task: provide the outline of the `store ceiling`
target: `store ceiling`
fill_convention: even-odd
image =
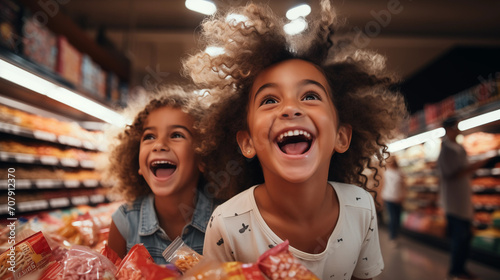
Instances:
[[[469,1],[464,0],[448,1],[420,0],[346,0],[333,2],[339,15],[347,19],[349,28],[364,30],[367,36],[360,43],[387,56],[387,65],[390,70],[397,73],[405,80],[410,80],[419,75],[432,64],[446,56],[457,47],[466,47],[487,46],[500,49],[500,1],[491,0]],[[199,25],[204,16],[185,8],[184,0],[72,0],[62,4],[60,8],[93,36],[99,27],[104,26],[106,36],[115,47],[132,61],[133,69],[133,85],[149,86],[154,82],[166,82],[179,79],[180,60],[197,47],[196,40]],[[284,15],[288,9],[304,2],[309,3],[314,11],[317,7],[317,1],[299,0],[256,0],[252,2],[266,2],[278,14]],[[425,94],[412,93],[412,110],[418,110],[427,100]],[[246,3],[246,0],[214,0],[219,9],[223,9],[231,5]],[[440,90],[430,96],[442,100],[441,95],[454,94]],[[439,73],[453,80],[455,73]],[[474,54],[465,57],[474,61]],[[481,81],[475,77],[472,83]],[[496,71],[500,72],[500,63]]]

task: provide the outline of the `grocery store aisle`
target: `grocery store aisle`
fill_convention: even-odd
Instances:
[[[415,280],[444,280],[447,274],[448,262],[448,252],[438,249],[404,236],[400,236],[398,247],[393,248],[389,242],[387,228],[381,225],[379,229],[382,252],[385,264],[385,268],[381,275],[375,278],[375,280],[392,280],[396,279]],[[496,270],[489,266],[470,260],[468,260],[468,269],[481,279],[479,280],[500,280],[500,266]]]

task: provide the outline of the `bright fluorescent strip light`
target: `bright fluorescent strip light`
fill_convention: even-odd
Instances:
[[[487,113],[474,117],[464,120],[458,123],[458,128],[460,131],[464,131],[472,128],[486,124],[500,119],[500,109]]]
[[[225,53],[225,49],[221,47],[209,46],[207,48],[206,46],[205,53],[206,53],[213,57],[221,55]]]
[[[16,84],[65,104],[85,113],[114,125],[120,126],[124,126],[126,123],[125,119],[119,114],[112,110],[103,106],[72,91],[57,85],[18,67],[5,61],[0,58],[0,78],[8,80]]]
[[[307,24],[304,18],[300,17],[292,21],[284,26],[284,30],[287,34],[291,35],[295,35],[300,33],[306,29],[307,28]]]
[[[444,136],[445,134],[445,129],[441,127],[430,131],[415,135],[405,139],[398,141],[392,143],[388,145],[388,151],[390,152],[394,152],[402,150],[419,144],[424,143],[430,140],[437,139]]]
[[[185,4],[186,8],[187,8],[193,11],[207,15],[211,15],[215,13],[217,9],[215,5],[215,4],[210,1],[202,0],[186,0]]]
[[[286,13],[286,17],[290,20],[294,20],[300,17],[304,17],[310,14],[311,10],[311,8],[310,6],[306,4],[302,4],[302,5],[297,6],[288,10]]]

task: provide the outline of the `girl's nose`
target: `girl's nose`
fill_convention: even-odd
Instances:
[[[303,115],[303,113],[298,104],[295,103],[297,102],[287,102],[284,106],[282,110],[281,115],[284,118],[294,118],[299,117]]]
[[[162,141],[157,141],[153,146],[153,151],[157,152],[162,151],[168,151],[169,149],[168,145]]]

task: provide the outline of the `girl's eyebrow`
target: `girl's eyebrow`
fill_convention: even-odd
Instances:
[[[319,82],[314,80],[308,79],[303,80],[300,84],[302,85],[306,85],[311,84],[315,85],[319,87],[326,93],[328,93],[327,89]]]
[[[178,129],[176,128],[182,129],[184,130],[192,136],[193,136],[192,132],[185,126],[181,125],[172,125],[168,127],[171,129]],[[143,132],[149,130],[155,130],[155,127],[145,127],[143,130]]]
[[[315,85],[319,87],[326,93],[328,93],[328,92],[324,86],[319,82],[314,80],[308,79],[304,79],[298,84],[302,86],[306,85],[311,84]],[[256,92],[253,99],[256,99],[258,94],[263,90],[270,87],[275,87],[278,85],[275,83],[269,83],[262,85]]]

